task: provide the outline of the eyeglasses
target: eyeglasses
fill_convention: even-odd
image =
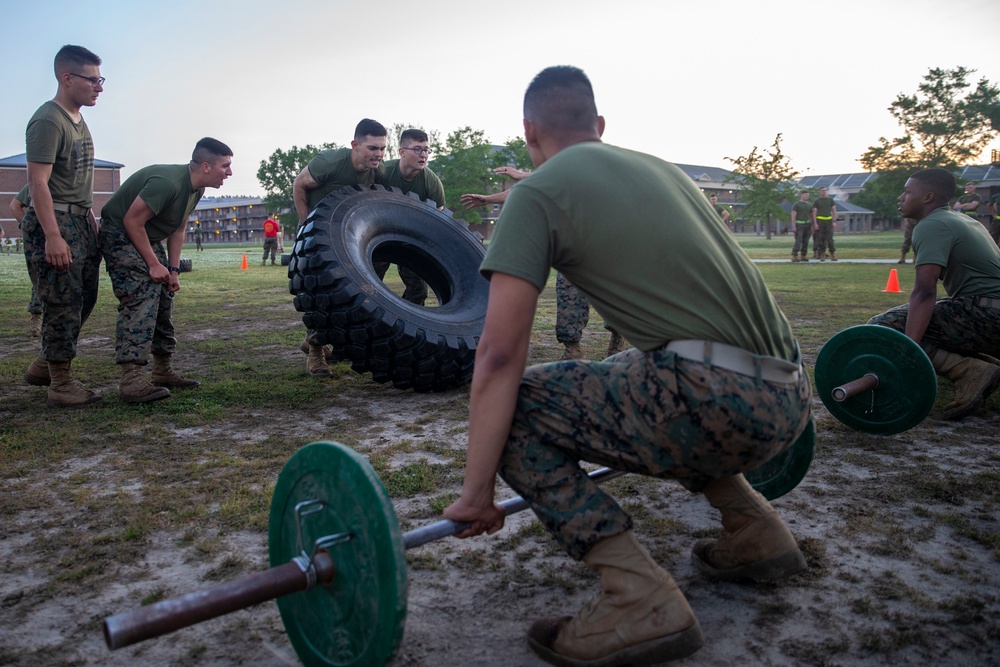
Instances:
[[[103,86],[106,80],[104,77],[89,77],[75,73],[69,72],[70,75],[89,81],[93,88],[97,88]]]
[[[427,147],[400,147],[400,150],[409,150],[413,152],[418,155],[428,155],[432,153],[432,149]]]

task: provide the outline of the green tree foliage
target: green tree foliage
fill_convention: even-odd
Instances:
[[[298,225],[298,216],[294,209],[292,186],[295,178],[318,152],[325,149],[339,147],[334,143],[325,143],[317,147],[311,144],[300,147],[294,146],[287,150],[277,149],[266,159],[261,161],[257,174],[258,180],[265,192],[264,205],[270,213],[277,215],[282,226],[287,232],[294,232]]]
[[[493,191],[497,176],[491,171],[494,165],[493,146],[486,141],[484,131],[465,126],[456,130],[449,134],[441,150],[444,154],[434,160],[431,166],[441,179],[450,202],[458,202],[460,195],[468,193],[480,193]],[[456,218],[464,219],[472,224],[480,222],[482,218],[478,210],[466,208],[457,203],[453,209]]]
[[[503,148],[494,154],[494,158],[495,166],[503,166],[507,165],[512,166],[520,170],[525,171],[532,169],[533,165],[525,141],[522,137],[517,137],[509,140],[505,143]]]
[[[734,176],[729,182],[740,185],[739,199],[746,204],[741,214],[747,220],[765,220],[766,238],[771,239],[771,220],[787,220],[788,216],[781,206],[782,202],[794,200],[798,188],[794,182],[799,173],[790,167],[790,159],[782,153],[780,146],[781,136],[779,132],[770,148],[761,152],[756,145],[748,155],[735,158],[726,157],[734,166],[732,172]]]
[[[877,145],[869,147],[859,160],[866,170],[879,173],[899,170],[908,171],[931,167],[937,167],[954,170],[960,166],[975,163],[994,135],[989,119],[1000,99],[1000,90],[984,77],[974,84],[967,81],[976,70],[959,67],[953,70],[933,68],[926,74],[916,93],[911,95],[899,93],[888,109],[903,130],[903,136],[890,140],[880,137]]]
[[[851,202],[873,211],[876,218],[884,220],[894,220],[899,218],[898,207],[898,198],[901,193],[905,182],[913,170],[909,169],[895,169],[888,171],[882,171],[874,178],[869,179],[858,193],[852,197]]]

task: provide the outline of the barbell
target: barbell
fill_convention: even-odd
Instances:
[[[103,628],[106,644],[112,651],[275,598],[289,639],[304,665],[383,665],[390,661],[401,642],[408,598],[404,551],[463,531],[470,525],[445,519],[402,534],[392,503],[383,485],[368,461],[349,447],[336,443],[319,442],[306,445],[291,457],[279,475],[270,507],[268,540],[270,569],[210,588],[105,618]],[[813,454],[815,430],[811,419],[806,429],[790,448],[745,475],[754,487],[771,499],[787,493],[802,480]],[[499,503],[508,516],[526,509],[529,503],[518,496]],[[625,474],[603,467],[588,474],[596,484]]]
[[[820,399],[832,415],[847,426],[865,432],[877,434],[895,434],[916,426],[928,415],[936,400],[937,380],[932,363],[922,348],[903,333],[886,327],[874,325],[860,325],[843,330],[827,341],[818,354],[814,370],[815,382]]]

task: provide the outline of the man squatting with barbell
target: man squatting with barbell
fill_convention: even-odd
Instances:
[[[943,169],[926,169],[915,173],[907,180],[898,201],[901,216],[918,221],[912,232],[912,244],[915,256],[915,283],[909,302],[872,318],[868,323],[896,329],[920,344],[927,353],[937,374],[954,381],[955,399],[944,408],[944,418],[956,420],[971,414],[1000,383],[1000,308],[1000,250],[976,218],[951,210],[948,205],[957,190],[953,173]],[[936,299],[938,279],[942,281],[949,298]]]
[[[444,511],[447,518],[473,524],[460,537],[496,532],[504,525],[504,511],[494,503],[496,473],[527,500],[543,525],[569,553],[599,573],[601,591],[578,615],[538,619],[528,631],[529,646],[546,661],[564,665],[657,663],[686,656],[703,646],[702,630],[678,585],[633,536],[630,516],[579,467],[581,460],[679,482],[691,491],[700,491],[722,513],[723,537],[696,543],[691,557],[698,570],[716,579],[777,580],[802,570],[806,564],[793,536],[771,505],[741,475],[791,446],[810,420],[811,390],[791,328],[756,269],[692,181],[675,166],[651,156],[601,143],[605,120],[597,112],[591,83],[581,69],[554,66],[539,73],[525,92],[523,125],[528,149],[537,170],[509,195],[481,269],[490,282],[486,321],[477,352],[471,392],[466,473],[460,498]],[[566,274],[610,324],[636,346],[603,361],[570,360],[525,367],[537,300],[552,267]]]

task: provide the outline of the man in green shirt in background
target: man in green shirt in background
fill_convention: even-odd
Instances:
[[[387,144],[387,130],[380,122],[365,118],[357,124],[350,148],[326,149],[317,154],[293,181],[293,199],[300,225],[304,223],[310,212],[329,194],[343,187],[354,185],[369,186],[374,184],[380,171]],[[321,343],[315,339],[314,331],[308,329],[302,348],[307,354],[307,373],[316,376],[327,376],[331,375]]]
[[[807,253],[809,240],[813,226],[812,214],[813,208],[808,199],[809,193],[806,189],[799,192],[799,200],[793,204],[791,211],[791,223],[795,238],[792,253],[792,262],[808,262]]]
[[[991,214],[989,229],[990,236],[999,247],[1000,245],[1000,192],[991,197],[988,207]]]
[[[174,293],[179,290],[180,256],[186,232],[186,222],[207,188],[219,188],[231,174],[232,151],[220,141],[205,137],[196,144],[190,163],[184,165],[153,165],[140,169],[126,180],[102,209],[101,247],[119,305],[116,329],[115,358],[122,371],[118,394],[123,403],[142,403],[167,398],[171,389],[197,387],[199,382],[179,376],[173,369],[170,361],[177,345],[171,318]],[[150,351],[153,356],[152,385],[146,380],[140,368],[147,364]]]
[[[899,210],[903,217],[918,221],[912,232],[915,272],[915,283],[908,302],[871,319],[868,323],[888,327],[903,332],[926,351],[938,375],[948,378],[954,383],[954,400],[944,407],[944,418],[952,420],[962,419],[973,412],[1000,383],[1000,366],[981,356],[1000,357],[1000,248],[991,242],[983,226],[976,220],[947,208],[956,188],[954,174],[944,169],[927,169],[915,173],[907,180],[899,200]],[[937,299],[937,281],[942,283],[949,298]]]
[[[981,203],[981,197],[976,191],[976,185],[973,181],[965,184],[965,193],[958,198],[953,207],[955,211],[966,214],[978,220],[978,209]]]
[[[400,159],[386,161],[378,178],[378,183],[384,186],[397,188],[405,194],[412,192],[423,201],[433,201],[439,210],[443,210],[446,204],[444,188],[440,179],[427,165],[431,151],[427,133],[421,130],[411,128],[402,132],[399,139],[399,147]],[[399,266],[399,276],[406,287],[402,299],[423,306],[428,295],[426,283],[415,273],[407,267]],[[380,279],[383,279],[390,262],[373,262],[373,267]]]
[[[827,249],[832,262],[837,260],[833,238],[834,234],[834,225],[837,215],[837,210],[834,200],[827,196],[827,187],[821,187],[819,191],[820,196],[813,204],[813,208],[811,214],[813,218],[815,234],[813,240],[814,256],[821,261],[825,261]]]

